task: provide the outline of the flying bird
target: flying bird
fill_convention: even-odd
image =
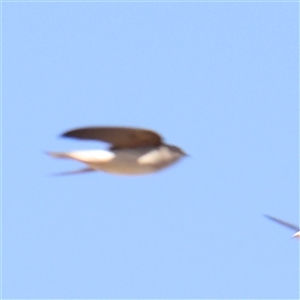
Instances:
[[[299,238],[300,240],[300,228],[297,226],[284,221],[274,217],[267,215],[264,216],[271,220],[277,222],[277,223],[282,225],[295,231],[297,232],[293,235],[293,238]]]
[[[156,172],[169,166],[176,162],[181,158],[186,156],[185,152],[178,147],[171,145],[164,144],[162,137],[157,133],[153,131],[145,129],[125,127],[87,127],[70,130],[60,135],[63,137],[87,140],[95,140],[110,143],[109,150],[83,150],[67,152],[48,152],[49,155],[56,158],[72,159],[87,164],[86,168],[70,172],[60,173],[61,175],[68,174],[76,174],[94,171],[102,171],[114,174],[125,175],[138,175]]]

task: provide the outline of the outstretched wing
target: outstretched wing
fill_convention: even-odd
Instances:
[[[268,215],[265,215],[265,217],[269,218],[269,219],[274,221],[284,226],[294,230],[295,231],[299,231],[300,229],[298,226],[294,225],[284,221]]]
[[[144,147],[151,146],[157,146],[162,143],[162,139],[160,135],[153,131],[145,129],[134,128],[118,127],[87,127],[85,128],[80,128],[68,131],[62,134],[63,137],[75,138],[79,139],[90,140],[97,140],[106,142],[112,144],[111,149],[126,148]]]

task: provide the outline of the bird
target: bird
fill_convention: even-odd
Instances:
[[[277,222],[277,223],[282,225],[295,231],[297,232],[292,236],[292,238],[296,238],[300,239],[300,228],[297,226],[287,222],[271,216],[269,215],[264,215],[264,216],[273,221]]]
[[[102,171],[113,174],[122,175],[139,175],[153,173],[169,166],[180,160],[183,157],[188,155],[183,150],[176,146],[165,144],[161,136],[156,132],[151,130],[131,127],[84,127],[70,130],[63,133],[60,137],[88,140],[93,140],[105,142],[111,144],[108,150],[83,150],[67,152],[47,152],[47,154],[55,158],[59,158],[72,159],[86,164],[88,166],[82,169],[68,172],[59,173],[60,175],[79,174],[95,171]]]

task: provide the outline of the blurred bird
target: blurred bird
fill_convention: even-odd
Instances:
[[[271,216],[267,215],[264,216],[271,220],[277,222],[277,223],[289,228],[295,231],[297,232],[293,235],[293,238],[299,238],[300,240],[300,228],[297,226],[281,220]]]
[[[76,174],[94,171],[102,171],[115,174],[130,175],[138,175],[156,172],[171,165],[187,154],[182,150],[175,146],[164,144],[161,136],[157,133],[153,131],[145,129],[122,127],[88,127],[71,130],[66,132],[60,136],[64,137],[88,140],[96,140],[106,142],[112,145],[108,150],[85,150],[66,152],[48,152],[49,155],[56,158],[63,158],[76,160],[84,163],[89,167],[71,172],[60,173],[61,175]]]

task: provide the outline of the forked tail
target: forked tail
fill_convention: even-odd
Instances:
[[[58,176],[73,175],[87,173],[95,171],[96,170],[94,170],[90,168],[85,168],[83,169],[82,169],[71,171],[62,172],[53,174],[51,175]]]
[[[70,158],[69,154],[64,152],[46,152],[46,154],[52,157],[57,158]]]

